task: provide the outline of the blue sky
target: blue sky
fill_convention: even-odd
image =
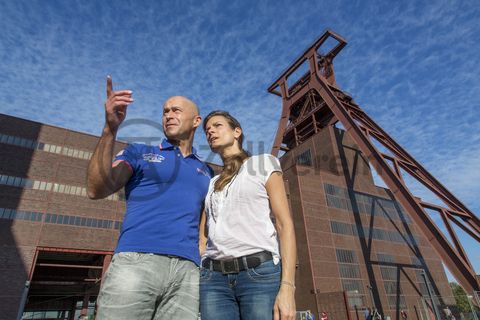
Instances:
[[[352,94],[361,107],[474,212],[480,212],[480,134],[477,129],[480,125],[480,7],[477,1],[177,1],[27,1],[0,0],[0,112],[49,124],[98,135],[103,125],[103,102],[105,98],[105,76],[112,73],[114,89],[127,88],[134,92],[135,103],[129,107],[128,119],[147,119],[160,122],[162,102],[171,95],[186,95],[198,103],[204,115],[215,109],[227,109],[240,120],[254,153],[270,150],[280,114],[281,99],[267,93],[266,88],[325,28],[330,28],[347,39],[348,45],[334,61],[339,87]],[[119,136],[161,136],[158,130],[148,125],[131,125],[122,129]],[[465,246],[476,269],[480,273],[480,250],[477,242],[465,238]],[[196,145],[206,145],[202,132],[196,136]]]

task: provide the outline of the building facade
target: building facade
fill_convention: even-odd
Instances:
[[[325,312],[333,319],[364,319],[364,308],[378,309],[380,314],[391,319],[401,319],[401,313],[407,314],[409,319],[431,319],[435,310],[430,299],[429,290],[440,313],[445,306],[456,304],[440,259],[420,230],[393,196],[389,190],[376,186],[368,162],[345,131],[331,126],[327,126],[298,146],[289,151],[281,157],[281,161],[296,229],[298,249],[297,288],[297,310],[311,310],[318,316]]]
[[[85,182],[88,163],[99,137],[38,123],[5,115],[0,115],[0,246],[0,319],[16,319],[20,307],[25,306],[25,319],[52,318],[73,319],[78,310],[83,308],[85,313],[94,301],[100,285],[102,272],[110,258],[118,237],[125,207],[122,194],[115,194],[103,200],[92,201],[86,196]],[[124,144],[118,142],[115,149],[120,150]]]

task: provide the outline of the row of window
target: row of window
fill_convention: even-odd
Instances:
[[[365,294],[364,287],[359,268],[358,262],[355,251],[346,249],[336,249],[336,254],[339,265],[340,275],[343,289],[347,294],[350,308],[365,306]],[[389,308],[395,310],[399,308],[404,310],[406,307],[406,301],[398,281],[398,273],[396,267],[381,266],[380,268]],[[384,253],[377,253],[378,260],[384,262],[394,262],[395,260],[394,256]]]
[[[356,307],[362,307],[366,305],[365,302],[364,288],[363,283],[361,279],[361,275],[357,257],[355,251],[346,249],[336,248],[336,257],[339,264],[339,269],[342,286],[343,290],[347,293],[349,306],[352,309]]]
[[[52,191],[58,193],[68,194],[73,195],[86,197],[87,195],[85,187],[76,186],[49,182],[19,177],[4,175],[0,175],[0,184],[23,188],[28,189],[32,189],[42,191]],[[119,192],[111,195],[105,199],[114,201],[125,200],[123,192]]]
[[[34,212],[28,211],[24,211],[12,209],[4,208],[0,208],[0,218],[2,219],[17,220],[24,220],[37,222],[42,221],[43,217],[43,213]]]
[[[82,150],[45,143],[40,142],[29,139],[4,134],[0,134],[0,143],[8,144],[26,148],[35,150],[39,150],[51,153],[60,154],[71,157],[88,160],[92,157],[93,153],[89,151]]]
[[[407,222],[405,223],[411,223],[410,216],[406,215],[404,210],[398,202],[372,195],[368,195],[351,190],[354,199],[350,198],[349,189],[339,187],[329,184],[324,184],[324,189],[326,194],[327,206],[348,211],[353,211],[368,215],[379,216],[388,219]],[[353,209],[352,202],[353,200],[355,203],[355,210]]]
[[[427,284],[425,283],[425,279],[423,275],[423,270],[415,270],[415,271],[417,286],[418,289],[423,296],[427,296],[428,294]],[[431,284],[428,278],[429,277],[426,277],[426,281],[430,284]]]
[[[362,237],[369,238],[376,240],[388,241],[400,243],[407,243],[411,245],[418,246],[419,242],[419,237],[415,235],[403,235],[396,231],[390,231],[377,228],[370,228],[365,226],[361,226],[363,233]],[[354,225],[342,222],[335,221],[331,221],[331,228],[333,233],[345,235],[358,236],[358,225]]]
[[[46,223],[55,224],[72,225],[85,227],[109,229],[114,229],[119,230],[122,223],[119,221],[99,219],[77,216],[64,215],[51,213],[44,213],[18,210],[7,208],[0,208],[0,218],[12,220],[26,220],[36,222],[44,221]]]

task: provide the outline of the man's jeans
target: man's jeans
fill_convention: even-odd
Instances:
[[[224,275],[220,272],[202,268],[200,272],[200,308],[202,320],[218,320],[222,319],[235,320],[271,320],[273,317],[273,308],[280,285],[281,271],[280,262],[276,266],[272,260],[263,263],[257,267],[245,270],[235,274]]]
[[[176,257],[152,254],[129,252],[123,252],[114,255],[103,281],[98,300],[98,307],[97,320],[122,319],[136,320],[185,319],[197,320],[199,305],[199,271],[197,266],[191,261]]]

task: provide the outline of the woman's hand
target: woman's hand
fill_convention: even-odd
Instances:
[[[295,295],[295,289],[293,286],[282,284],[276,298],[273,311],[274,313],[274,320],[294,320],[296,316]]]

